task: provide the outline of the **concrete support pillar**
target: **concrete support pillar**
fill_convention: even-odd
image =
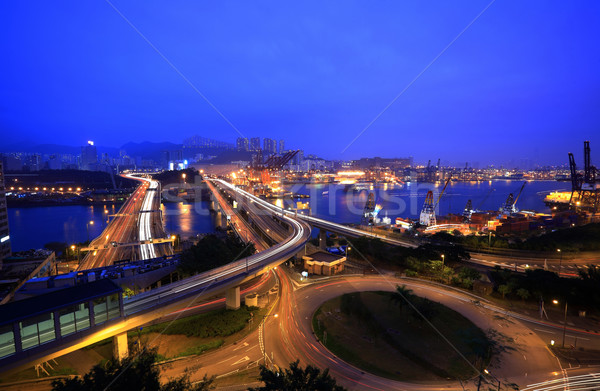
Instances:
[[[216,209],[215,218],[215,226],[218,227],[222,228],[223,227],[222,222],[222,214],[220,210],[221,209]]]
[[[321,229],[319,231],[319,247],[321,250],[325,250],[327,245],[326,246],[327,240],[327,234],[325,230]]]
[[[129,355],[128,348],[127,332],[126,332],[113,336],[113,358],[114,358],[120,361],[125,358]]]
[[[237,286],[236,287],[228,289],[226,292],[226,307],[227,309],[236,310],[240,308],[240,288],[241,287]]]

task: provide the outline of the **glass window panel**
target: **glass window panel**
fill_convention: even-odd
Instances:
[[[90,327],[89,310],[89,303],[85,302],[86,303],[81,303],[78,307],[77,311],[75,312],[76,324],[77,331],[89,328]]]
[[[20,322],[20,330],[22,346],[23,349],[27,349],[52,340],[55,339],[54,320],[52,312],[32,318],[27,319]]]
[[[15,347],[14,334],[12,329],[12,325],[8,325],[0,327],[0,358],[14,354],[16,350]]]
[[[114,294],[110,296],[108,296],[107,304],[108,310],[108,319],[112,319],[116,318],[120,316],[119,302],[119,298],[118,294]]]
[[[44,320],[38,323],[38,331],[40,340],[40,344],[54,340],[56,338],[55,334],[54,323],[54,314],[50,312],[49,317]]]
[[[99,324],[105,322],[107,319],[107,297],[100,297],[102,298],[95,299],[94,302],[94,314],[95,324]]]
[[[39,345],[38,331],[37,327],[37,323],[33,323],[24,321],[20,323],[20,329],[22,348],[23,350]]]
[[[65,336],[73,333],[77,331],[75,323],[75,311],[77,308],[75,305],[70,307],[64,308],[59,311],[59,319],[61,332],[61,336]]]

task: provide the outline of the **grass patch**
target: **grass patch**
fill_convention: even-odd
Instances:
[[[224,341],[222,338],[217,340],[191,347],[182,352],[177,356],[182,357],[193,355],[199,355],[209,350],[218,348],[223,345]]]
[[[248,323],[251,317],[257,315],[259,309],[255,307],[248,307],[244,306],[239,309],[234,311],[225,309],[220,309],[206,313],[179,319],[172,322],[167,322],[149,326],[143,328],[139,334],[156,333],[167,335],[184,335],[188,337],[210,338],[215,337],[224,337],[229,336],[243,329]],[[128,333],[130,337],[134,337],[138,335],[138,331],[132,331]]]
[[[326,302],[316,311],[312,321],[315,333],[328,349],[344,360],[368,372],[395,380],[426,381],[450,379],[467,379],[477,374],[474,368],[468,363],[426,322],[407,303],[400,306],[393,303],[391,292],[362,292],[344,295]],[[486,337],[485,333],[460,314],[440,304],[412,295],[410,301],[475,367],[480,367],[489,361],[492,342]]]

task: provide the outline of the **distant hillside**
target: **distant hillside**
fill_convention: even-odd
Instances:
[[[2,145],[0,147],[0,152],[8,153],[13,152],[48,154],[62,154],[81,155],[81,146],[75,146],[55,144],[38,144],[16,143],[18,144]],[[118,155],[118,149],[113,147],[107,147],[97,146],[97,150],[99,154],[106,153],[110,155]]]
[[[69,187],[80,187],[92,189],[114,189],[113,182],[110,174],[105,172],[93,171],[71,170],[42,170],[36,172],[26,173],[9,171],[5,173],[5,181],[7,187],[11,185],[26,187],[45,187],[43,186],[52,187],[58,186]],[[138,185],[137,181],[119,176],[114,176],[116,188],[132,188]]]
[[[160,161],[161,157],[161,152],[166,150],[170,151],[180,149],[182,148],[182,144],[177,144],[169,142],[159,142],[157,143],[145,141],[138,143],[134,142],[130,142],[125,144],[120,147],[120,149],[125,150],[129,156],[141,156],[142,159],[151,159],[156,161]]]
[[[229,163],[233,161],[245,161],[252,162],[252,152],[244,151],[226,151],[221,153],[215,158],[207,161],[202,162],[208,162],[212,164],[221,164],[225,163],[225,164]]]

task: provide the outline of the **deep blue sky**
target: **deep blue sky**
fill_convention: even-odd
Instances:
[[[245,136],[284,138],[290,146],[336,160],[370,156],[414,156],[417,161],[444,159],[454,162],[475,161],[497,163],[529,157],[543,163],[566,163],[566,152],[573,151],[581,161],[582,140],[590,139],[594,157],[600,154],[600,1],[547,1],[531,2],[498,0],[343,154],[344,147],[428,65],[490,2],[486,1],[440,2],[332,2],[188,1],[169,2],[116,0],[112,3],[202,92]],[[162,58],[106,1],[41,1],[9,0],[2,2],[0,16],[0,131],[3,144],[24,140],[80,145],[91,139],[104,146],[118,146],[130,141],[179,141],[193,134],[234,142],[239,134]]]

